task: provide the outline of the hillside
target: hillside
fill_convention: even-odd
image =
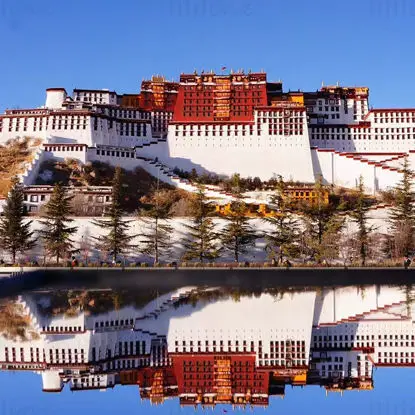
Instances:
[[[63,161],[48,160],[43,163],[40,168],[38,177],[35,184],[40,185],[45,184],[52,185],[55,183],[60,182],[65,185],[77,187],[82,186],[110,186],[114,175],[115,168],[108,164],[100,162],[87,163],[83,165],[75,160],[69,159]],[[169,185],[161,181],[157,185],[157,179],[141,167],[137,167],[134,171],[130,171],[123,169],[123,184],[125,188],[125,194],[124,207],[127,212],[134,212],[146,202],[146,197],[158,188],[167,192],[172,199],[177,204],[178,214],[183,214],[183,199],[186,200],[189,196],[185,191],[176,189]]]
[[[0,145],[0,196],[6,196],[9,190],[11,182],[11,178],[25,171],[25,165],[31,162],[34,156],[35,151],[36,151],[41,143],[41,139],[25,137],[6,141],[5,145]]]

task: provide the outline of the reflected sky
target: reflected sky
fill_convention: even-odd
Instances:
[[[229,287],[181,287],[173,291],[129,290],[47,291],[27,293],[1,302],[0,381],[1,387],[0,414],[55,413],[57,406],[60,413],[86,413],[98,408],[102,414],[134,409],[135,413],[190,413],[197,411],[229,412],[233,410],[295,412],[303,409],[307,413],[364,411],[368,413],[415,413],[415,404],[412,398],[415,375],[415,331],[413,321],[413,287],[379,286],[272,288],[256,292]]]
[[[194,407],[180,407],[176,399],[166,401],[163,405],[153,405],[147,400],[141,400],[136,387],[131,386],[118,388],[104,392],[96,391],[89,391],[85,393],[75,393],[65,389],[61,394],[46,394],[41,392],[38,375],[31,373],[20,373],[0,372],[0,382],[2,386],[0,410],[2,415],[55,414],[58,406],[60,415],[69,415],[75,412],[85,414],[98,409],[102,415],[118,413],[122,411],[147,414],[186,414],[195,412]],[[413,387],[415,383],[415,369],[382,368],[375,371],[374,377],[376,386],[373,391],[364,393],[355,391],[346,393],[342,396],[338,394],[325,394],[320,387],[312,386],[301,388],[287,388],[285,399],[271,398],[267,408],[253,408],[251,413],[278,413],[293,414],[303,410],[310,414],[332,413],[341,414],[358,413],[387,415],[392,414],[415,414],[415,401],[413,397]],[[220,405],[205,412],[220,414],[232,412],[232,405]],[[26,399],[22,399],[22,389]],[[202,413],[202,409],[198,409],[198,413]]]

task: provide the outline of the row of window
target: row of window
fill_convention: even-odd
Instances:
[[[378,140],[395,140],[415,139],[415,134],[398,134],[394,135],[394,134],[390,135],[386,134],[387,135],[374,135],[374,136],[367,134],[355,134],[342,134],[341,135],[337,134],[312,134],[311,137],[312,140],[330,140],[328,139],[335,140],[345,140],[346,138],[349,140],[373,140],[371,139]]]
[[[195,393],[199,392],[199,387],[203,385],[204,387],[203,393],[217,393],[216,383],[211,381],[201,384],[198,382],[189,381],[185,381],[184,384],[185,389],[184,393]],[[236,382],[229,386],[231,386],[235,393],[246,393],[246,386],[244,382]],[[250,392],[254,394],[259,393],[267,393],[267,390],[259,389],[255,389],[260,386],[261,388],[262,384],[258,382],[253,382],[253,387]],[[245,386],[242,388],[240,387]]]
[[[82,146],[76,146],[71,145],[73,146],[45,146],[45,151],[54,151],[52,152],[61,151],[85,151],[86,147]]]
[[[91,357],[94,362],[98,360],[107,359],[111,359],[116,356],[142,355],[146,354],[146,341],[141,341],[137,340],[139,341],[119,342],[116,348],[115,346],[114,352],[110,349],[105,350],[105,356],[98,355],[96,352],[96,348],[92,346],[92,355]],[[157,354],[160,355],[160,353]]]
[[[340,112],[340,107],[338,106],[334,106],[328,107],[330,106],[325,106],[324,108],[324,112]],[[322,112],[324,107],[320,106],[318,107],[318,111]],[[347,108],[348,107],[344,107],[345,111],[346,113]]]
[[[280,129],[274,128],[269,127],[269,135],[282,135],[286,136],[299,135],[303,135],[303,129],[287,130]]]
[[[253,125],[204,125],[205,128],[203,130],[201,125],[195,125],[192,124],[188,125],[183,125],[182,132],[184,133],[188,132],[192,132],[195,130],[202,132],[202,131],[211,132],[223,132],[226,134],[231,134],[232,132],[243,131],[245,130],[247,132],[253,130]],[[179,126],[175,126],[174,130],[177,134],[180,130]]]
[[[118,355],[120,356],[124,356],[145,354],[146,348],[146,342],[144,341],[134,341],[136,342],[130,341],[128,342],[126,341],[122,342],[118,342]],[[158,353],[159,355],[161,351],[159,349]]]
[[[325,133],[351,133],[355,134],[362,130],[361,128],[353,128],[328,126],[326,127],[319,127],[311,126],[311,133],[313,134],[320,133],[318,134]],[[409,132],[407,133],[414,132],[415,134],[415,127],[411,127],[379,128],[375,127],[374,130],[375,133],[402,133]]]
[[[321,125],[325,124],[325,120],[330,118],[328,116],[327,114],[325,115],[319,115],[317,119],[316,118],[317,124],[317,125]],[[331,114],[331,119],[340,119],[340,115],[338,114]],[[353,118],[354,121],[357,121],[359,118],[361,121],[362,117],[360,116],[354,115]],[[315,123],[314,124],[315,126]]]
[[[415,359],[407,359],[409,358],[403,359],[404,358],[399,359],[395,358],[396,359],[389,358],[391,359],[385,358],[383,359],[378,359],[378,363],[391,364],[409,364],[409,363],[413,364],[415,363]]]
[[[380,112],[375,112],[374,116],[376,117],[388,119],[394,118],[413,117],[415,112],[415,111],[408,111],[403,110],[405,111],[400,111]]]
[[[151,114],[152,113],[138,110],[132,110],[108,108],[105,107],[103,108],[96,109],[100,112],[112,118],[116,118],[121,119],[119,118],[128,119],[139,119],[150,120],[151,118]]]
[[[328,370],[331,371],[333,370],[333,367],[336,372],[338,370],[342,371],[343,369],[343,365],[341,364],[339,365],[328,365]],[[326,368],[326,366],[324,365],[322,365],[322,371],[325,372]]]
[[[80,349],[79,354],[77,349],[66,349],[49,349],[49,363],[55,363],[61,361],[65,361],[67,355],[69,363],[71,363],[73,359],[76,364],[79,356],[80,361],[84,361],[84,349]],[[40,354],[39,348],[36,348],[36,354],[34,354],[33,348],[30,348],[30,362],[44,362],[46,359],[45,352],[44,348]],[[17,357],[16,348],[14,347],[11,348],[11,356],[9,356],[9,351],[8,347],[5,347],[5,361],[8,362],[10,361],[15,362],[17,361]],[[20,348],[20,357],[19,361],[25,362],[25,353],[24,348]]]
[[[212,136],[217,136],[215,135],[228,137],[233,135],[237,136],[239,135],[244,136],[248,135],[246,130],[238,131],[239,130],[235,131],[229,133],[221,131],[218,132],[218,133],[214,130],[210,132]],[[188,133],[184,132],[181,134],[186,135],[187,135],[191,137],[196,136],[210,136],[209,132],[201,131],[189,131]],[[250,136],[254,134],[253,127],[249,132]],[[179,138],[179,132],[176,131],[175,136]]]
[[[290,366],[298,366],[296,367],[302,366],[306,366],[307,364],[306,360],[288,360],[290,361],[284,360],[260,360],[259,362],[259,366],[283,366],[281,367]]]
[[[120,327],[128,326],[132,326],[134,323],[134,319],[119,319],[121,320],[102,321],[98,322],[97,320],[95,323],[95,328],[104,327],[117,327],[122,326]],[[99,154],[100,150],[97,150],[97,154]]]
[[[216,346],[211,347],[207,346],[205,346],[203,352],[225,352],[229,351],[230,353],[231,351],[238,352],[254,352],[254,349],[252,345],[250,349],[250,350],[245,346],[240,348],[239,346],[234,346],[232,351],[230,346],[228,347],[228,351],[224,346],[220,346],[218,349]],[[195,347],[191,346],[187,348],[186,346],[182,346],[180,351],[180,347],[175,347],[175,352],[177,353],[184,352],[184,353],[188,352],[192,353],[197,351],[198,353],[202,352],[202,348],[201,346]]]
[[[375,133],[390,133],[388,132],[394,133],[394,132],[398,133],[411,132],[415,133],[415,127],[404,127],[398,128],[400,127],[392,128],[377,128],[377,127],[373,129]]]
[[[407,117],[409,118],[399,118],[401,119],[395,118],[397,119],[391,118],[392,119],[376,118],[374,119],[374,123],[384,123],[388,124],[393,123],[402,123],[400,124],[407,123],[415,123],[415,118],[411,118]]]
[[[107,366],[109,370],[124,369],[136,368],[150,365],[150,360],[148,359],[124,359],[122,360],[110,361]]]
[[[96,152],[97,155],[102,156],[120,157],[131,158],[135,158],[135,156],[136,156],[134,152],[125,151],[121,151],[107,150],[97,149]]]
[[[137,137],[146,136],[147,134],[147,125],[145,124],[124,123],[123,123],[119,123],[120,129],[120,135],[133,136],[139,136]]]
[[[415,357],[415,353],[413,352],[399,352],[401,353],[397,352],[386,351],[384,352],[378,352],[378,356],[380,357],[383,356],[387,357],[388,356],[393,357],[391,356],[399,357],[397,356],[406,357]]]
[[[301,118],[290,118],[288,119],[269,119],[269,126],[276,127],[302,127],[303,123]],[[267,122],[265,121],[267,120],[263,119],[263,123]]]
[[[196,343],[191,340],[187,344],[185,340],[183,340],[182,343],[183,346],[186,346],[186,344],[191,346],[196,345]],[[198,347],[202,345],[202,341],[198,339],[197,343]],[[213,339],[212,344],[212,345],[216,346],[218,341],[214,340]],[[219,344],[219,345],[223,346],[225,341],[221,340],[220,339]],[[228,340],[227,344],[230,346],[233,344],[232,340]],[[240,345],[240,344],[239,340],[235,340],[235,344],[236,346]],[[175,339],[175,345],[177,346],[179,345],[179,341]],[[245,346],[247,345],[247,341],[245,340],[241,343]],[[205,340],[205,345],[208,346],[209,344],[209,340]],[[262,341],[260,340],[258,345],[262,346]],[[253,346],[255,342],[251,341],[251,346]],[[192,364],[191,360],[190,362],[189,360],[189,364]]]
[[[357,340],[375,340],[377,336],[373,335],[348,335],[320,336],[314,335],[313,338],[314,342],[320,341],[318,342],[335,341],[344,341],[342,340],[348,341],[350,336],[350,341]],[[378,340],[381,340],[382,338],[387,339],[389,335],[384,335],[384,337],[381,336],[383,335],[378,335]],[[405,337],[408,341],[410,338],[410,336],[406,335]],[[412,340],[415,340],[415,336],[413,334],[411,337]],[[405,335],[400,335],[402,340],[404,339],[404,336]],[[390,339],[393,339],[393,335],[390,335]],[[395,335],[395,339],[398,339],[398,335]]]
[[[73,326],[75,327],[67,326],[45,326],[41,328],[43,329],[41,330],[48,332],[80,332],[82,331],[82,327],[80,326]]]
[[[251,90],[257,89],[261,89],[265,91],[266,90],[265,83],[260,84],[248,83],[246,79],[244,80],[246,85],[238,85],[231,84],[230,80],[224,84],[218,83],[217,83],[213,80],[208,81],[216,83],[214,85],[210,85],[202,84],[204,89],[208,91],[211,90],[216,90],[222,87],[227,87],[230,85],[232,85],[232,88],[239,91],[245,89],[247,85]],[[196,91],[197,86],[195,85],[180,85],[186,95],[188,93],[191,91]]]
[[[320,343],[316,343],[313,347],[317,349],[332,348],[337,349],[357,347],[375,347],[375,342],[368,343],[360,342],[348,343],[346,342],[344,343],[340,341],[339,343],[335,342]],[[388,342],[378,342],[377,346],[382,347],[414,347],[415,342]]]
[[[263,359],[272,358],[270,359],[277,358],[298,358],[305,359],[306,357],[305,353],[297,352],[288,352],[284,353],[283,351],[280,353],[276,352],[276,353],[271,352],[269,355],[266,352],[263,356],[262,353],[259,353],[259,358],[265,358]]]

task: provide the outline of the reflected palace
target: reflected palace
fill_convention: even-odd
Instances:
[[[286,386],[301,387],[320,384],[323,393],[351,390],[370,390],[374,388],[373,373],[376,367],[400,367],[415,366],[414,344],[415,336],[411,287],[373,286],[333,288],[272,289],[256,292],[216,287],[184,287],[171,292],[116,291],[110,290],[34,292],[14,299],[2,300],[0,351],[0,368],[4,371],[32,371],[37,373],[44,392],[61,392],[65,387],[75,391],[112,388],[127,385],[138,387],[141,398],[159,404],[168,398],[175,398],[180,404],[206,407],[222,403],[237,405],[267,406],[271,396],[284,397]]]

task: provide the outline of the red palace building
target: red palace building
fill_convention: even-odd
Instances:
[[[154,76],[149,80],[144,80],[141,85],[141,92],[139,98],[139,104],[141,109],[149,111],[156,111],[156,110],[173,112],[175,107],[179,85],[177,82],[168,81],[162,76]]]
[[[253,121],[254,108],[268,105],[268,96],[267,89],[273,92],[282,92],[282,83],[267,84],[265,73],[232,73],[228,75],[220,75],[212,73],[192,74],[181,74],[180,79],[180,85],[173,120],[178,123],[187,122],[201,122],[205,123],[249,121]]]
[[[150,399],[152,403],[161,403],[168,397],[179,397],[180,405],[212,405],[219,404],[260,405],[265,406],[269,404],[269,394],[283,394],[285,382],[294,383],[292,375],[290,379],[278,379],[269,368],[257,368],[255,361],[255,353],[208,353],[170,354],[171,365],[156,367],[148,367],[121,371],[119,384],[124,385],[138,385],[140,389],[140,395],[142,399]]]

